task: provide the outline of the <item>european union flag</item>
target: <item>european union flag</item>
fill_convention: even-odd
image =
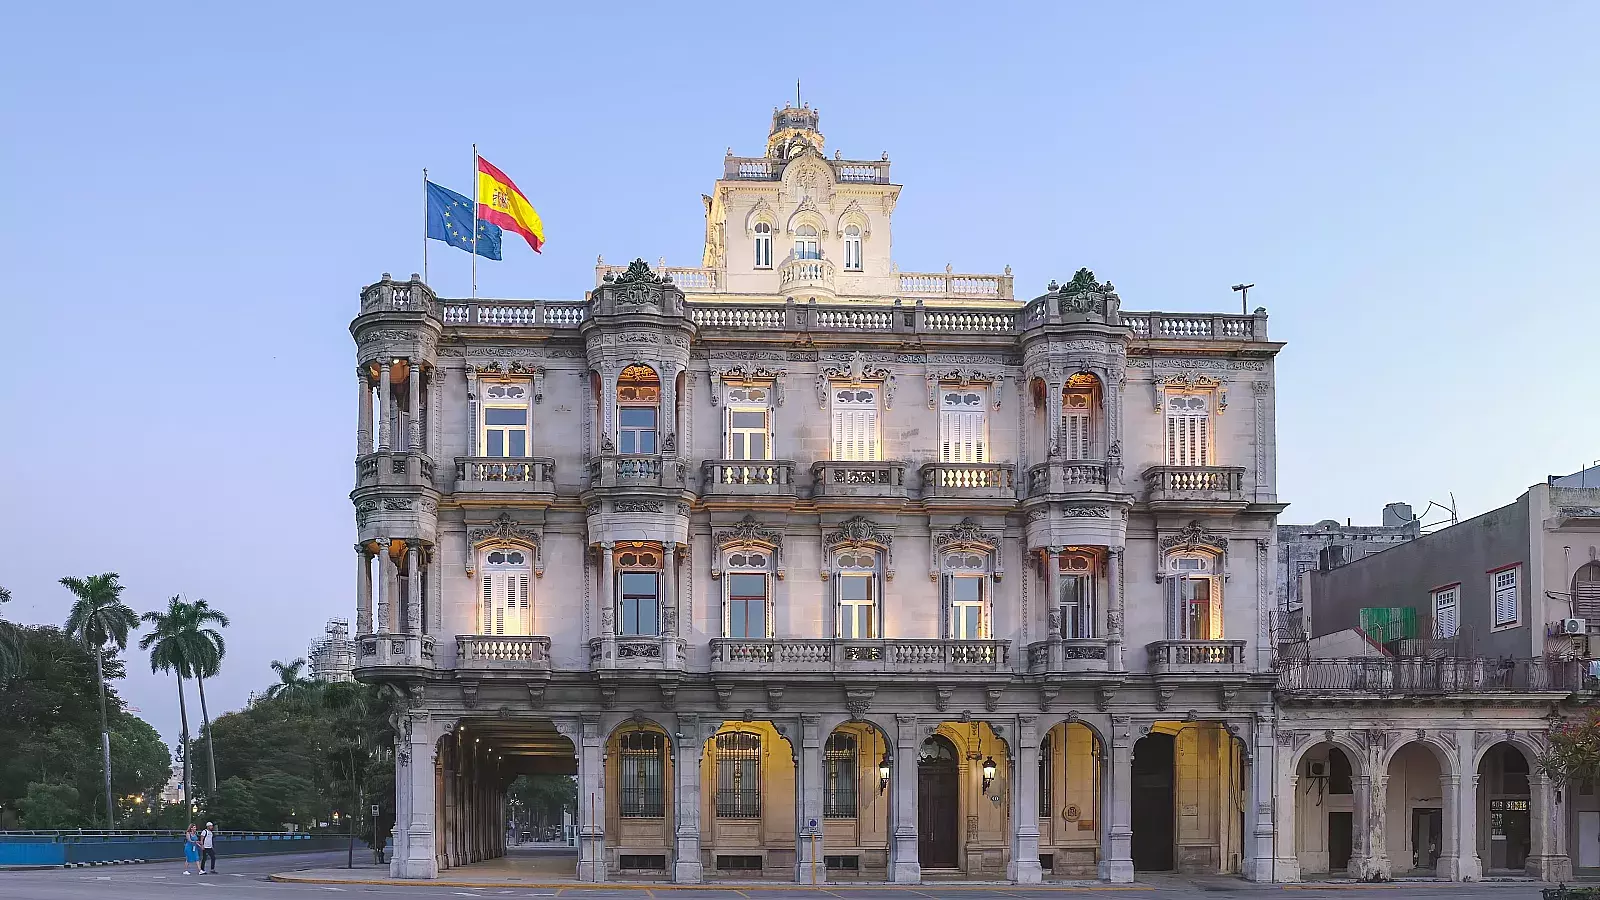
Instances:
[[[427,193],[427,238],[438,240],[469,252],[473,252],[472,222],[477,221],[477,255],[496,260],[502,260],[502,230],[500,226],[476,218],[475,204],[465,196],[430,182],[426,183]]]

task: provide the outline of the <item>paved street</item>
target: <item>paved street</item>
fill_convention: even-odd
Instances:
[[[1377,895],[1384,900],[1414,897],[1433,898],[1481,897],[1508,900],[1535,900],[1542,885],[1528,882],[1476,884],[1406,883],[1383,885],[1344,885],[1258,886],[1228,878],[1183,879],[1161,875],[1132,886],[1067,887],[1063,886],[1024,887],[980,884],[939,884],[905,887],[882,885],[840,885],[819,889],[774,883],[759,886],[678,888],[653,884],[615,884],[602,887],[464,887],[457,885],[298,884],[269,882],[267,875],[328,869],[345,864],[345,853],[328,853],[221,860],[222,875],[183,877],[181,863],[158,863],[128,866],[24,872],[0,872],[0,898],[7,900],[181,900],[185,897],[272,898],[287,900],[334,894],[375,894],[391,897],[537,897],[567,900],[872,900],[993,900],[1016,898],[1035,900],[1069,894],[1113,893],[1119,898],[1165,900],[1196,892],[1294,900],[1316,900],[1320,897],[1348,897],[1353,892]],[[356,870],[360,878],[382,878],[382,870],[368,866]]]

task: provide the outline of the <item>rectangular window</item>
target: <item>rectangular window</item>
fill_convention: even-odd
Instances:
[[[837,589],[839,594],[838,635],[844,639],[872,639],[877,636],[873,595],[873,576],[860,574],[842,574],[837,577]]]
[[[857,795],[857,785],[859,765],[856,739],[852,734],[836,733],[830,736],[825,746],[825,774],[824,817],[831,819],[853,819],[857,817],[858,802]]]
[[[1063,573],[1062,582],[1061,615],[1063,637],[1069,639],[1094,637],[1095,611],[1095,580],[1093,574],[1086,572]]]
[[[741,732],[719,734],[715,738],[717,786],[715,810],[718,818],[737,819],[754,819],[760,817],[760,761],[761,747],[759,735]]]
[[[480,389],[482,404],[482,422],[478,439],[480,456],[502,458],[521,458],[529,456],[529,390],[526,384],[500,382],[486,382]]]
[[[1171,634],[1174,639],[1193,640],[1223,640],[1223,627],[1221,598],[1216,579],[1206,572],[1204,561],[1190,558],[1175,558],[1171,564],[1177,571],[1168,577],[1168,598],[1171,621]]]
[[[842,461],[876,461],[882,459],[879,437],[878,408],[878,389],[874,387],[850,386],[834,386],[832,406],[832,459]]]
[[[620,816],[624,818],[662,818],[664,814],[663,776],[664,736],[656,732],[634,731],[622,734],[619,739]]]
[[[1092,393],[1085,391],[1070,391],[1063,396],[1062,435],[1063,448],[1066,460],[1090,460],[1099,458],[1094,444],[1092,430]]]
[[[1458,585],[1433,591],[1434,621],[1434,637],[1442,639],[1456,638],[1459,628]]]
[[[734,638],[765,639],[768,635],[766,618],[767,598],[767,576],[762,574],[742,573],[731,573],[725,576],[728,586],[728,610],[727,637]]]
[[[619,408],[619,433],[618,452],[625,454],[656,454],[656,438],[657,410],[654,406],[646,407],[626,407]]]
[[[1172,466],[1192,467],[1211,466],[1212,462],[1209,395],[1191,394],[1169,395],[1167,400],[1166,421],[1167,465]]]
[[[728,413],[728,458],[740,460],[770,460],[768,413],[763,409],[730,409]]]
[[[941,461],[951,463],[983,463],[988,461],[986,412],[987,408],[986,391],[982,389],[947,387],[941,391],[940,446]]]
[[[986,625],[983,614],[983,578],[976,576],[949,576],[947,580],[949,595],[950,622],[949,633],[952,640],[980,640],[985,638]]]
[[[657,572],[626,571],[621,574],[620,608],[618,619],[619,634],[626,636],[655,636],[659,634],[659,579]]]
[[[528,576],[515,573],[490,573],[482,576],[483,635],[527,635],[531,630]]]
[[[1520,620],[1518,586],[1518,567],[1495,571],[1489,575],[1492,583],[1494,619],[1495,627],[1505,627],[1517,625]]]

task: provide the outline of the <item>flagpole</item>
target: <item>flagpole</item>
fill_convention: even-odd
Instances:
[[[475,141],[472,146],[473,156],[471,183],[473,187],[472,220],[473,237],[472,244],[472,299],[476,300],[476,270],[478,231],[477,223],[478,193],[479,180],[478,175],[478,154]]]
[[[427,190],[428,179],[427,176],[427,170],[424,166],[422,170],[424,191],[424,235],[423,246],[424,250],[423,281],[426,285],[428,281],[428,247],[427,240],[428,197]]]

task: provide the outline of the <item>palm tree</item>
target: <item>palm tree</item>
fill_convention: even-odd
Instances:
[[[183,682],[184,678],[193,677],[208,650],[207,646],[198,646],[198,632],[188,627],[192,617],[191,607],[179,596],[173,595],[165,612],[148,611],[140,618],[153,626],[152,631],[140,640],[139,648],[150,651],[151,672],[173,672],[177,679],[180,704],[181,744],[184,752],[183,767],[185,805],[192,811],[190,781],[191,766],[189,733]]]
[[[204,598],[186,604],[188,616],[184,627],[195,650],[194,669],[202,708],[203,728],[205,732],[208,763],[208,797],[215,798],[217,794],[215,757],[204,685],[205,678],[217,676],[225,651],[225,643],[219,631],[209,625],[226,627],[230,624],[226,614],[212,608]]]
[[[105,795],[108,817],[108,830],[115,830],[115,814],[112,787],[109,730],[106,706],[106,691],[103,663],[104,648],[107,643],[114,643],[118,651],[126,650],[129,631],[136,626],[138,620],[134,611],[121,601],[122,586],[116,573],[104,573],[83,578],[65,577],[59,582],[76,596],[64,628],[70,636],[80,638],[94,655],[98,685]]]
[[[268,688],[265,694],[267,699],[283,699],[290,700],[302,697],[314,683],[302,674],[307,664],[305,658],[299,657],[287,663],[277,660],[271,662],[271,667],[281,680]]]
[[[20,631],[14,624],[0,619],[0,681],[4,681],[19,673],[22,667],[22,643]],[[0,605],[11,601],[11,594],[8,588],[0,587]]]

